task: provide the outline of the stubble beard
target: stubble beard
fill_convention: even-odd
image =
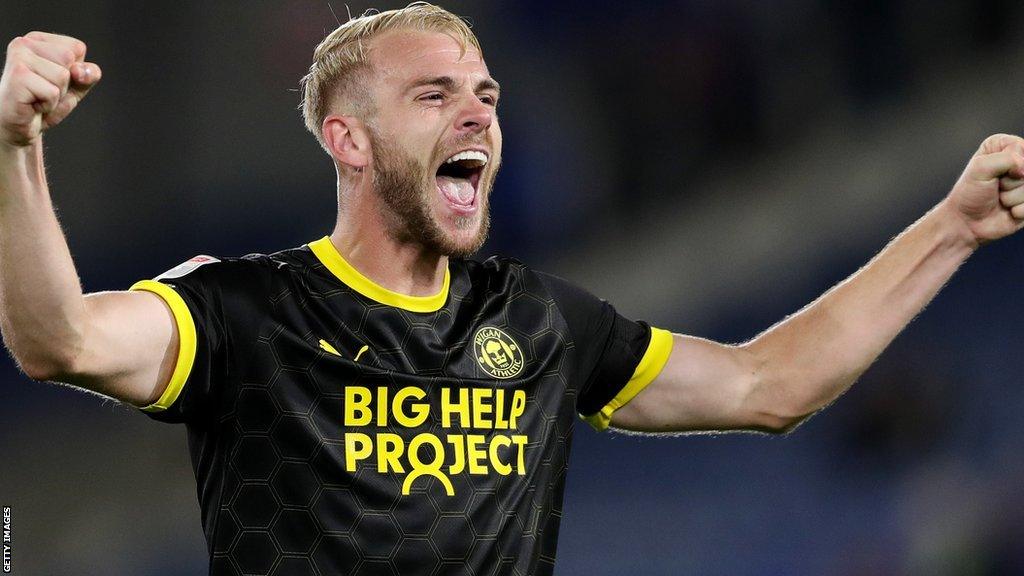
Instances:
[[[447,234],[443,227],[431,213],[431,200],[436,191],[435,175],[410,156],[373,134],[371,138],[374,152],[374,163],[372,183],[375,192],[381,199],[389,214],[385,213],[386,233],[396,242],[419,244],[432,253],[466,259],[481,248],[488,236],[490,225],[488,197],[493,183],[493,176],[480,180],[477,198],[479,205],[479,224],[476,216],[460,216],[455,218],[455,227],[460,230],[466,230],[478,225],[477,234],[469,241],[461,242]]]

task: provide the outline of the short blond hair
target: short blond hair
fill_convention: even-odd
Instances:
[[[466,20],[440,7],[424,2],[413,2],[404,8],[381,12],[371,9],[341,25],[332,32],[316,47],[309,71],[300,81],[303,98],[301,108],[306,128],[314,135],[324,150],[330,153],[321,133],[321,125],[340,95],[348,96],[356,110],[366,114],[373,109],[369,94],[363,89],[368,63],[367,41],[384,32],[400,29],[411,29],[445,33],[460,43],[463,53],[471,46],[483,55],[480,45]]]

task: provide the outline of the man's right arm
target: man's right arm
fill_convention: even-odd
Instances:
[[[34,32],[10,42],[0,83],[0,329],[7,347],[22,369],[33,379],[61,381],[144,407],[159,398],[173,371],[178,351],[178,333],[171,311],[159,297],[149,292],[108,292],[84,295],[66,242],[53,209],[43,167],[42,131],[55,126],[68,115],[100,77],[100,67],[84,61],[86,45],[70,37]]]

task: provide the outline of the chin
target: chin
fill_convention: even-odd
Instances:
[[[443,246],[445,255],[458,258],[468,258],[478,251],[482,246],[486,238],[478,234],[467,235],[465,234],[453,234],[446,238]]]
[[[439,238],[439,251],[447,256],[461,258],[466,258],[477,252],[485,242],[489,231],[489,220],[487,216],[475,215],[471,217],[449,217],[443,225],[438,226]]]

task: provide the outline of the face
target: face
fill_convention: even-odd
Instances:
[[[420,244],[429,250],[451,256],[468,256],[481,247],[489,229],[489,195],[500,164],[501,136],[495,111],[499,92],[478,52],[470,46],[463,55],[458,42],[445,34],[415,31],[394,31],[375,38],[370,54],[376,113],[367,123],[370,134],[374,189],[381,200],[389,235],[399,242]]]

